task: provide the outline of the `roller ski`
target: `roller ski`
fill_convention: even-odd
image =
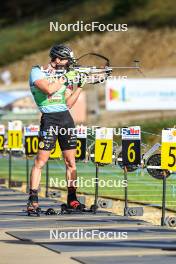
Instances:
[[[31,190],[30,193],[29,198],[27,204],[27,214],[28,216],[35,215],[39,217],[41,213],[41,208],[39,206],[38,199],[38,195],[37,191],[33,190]]]
[[[68,214],[73,213],[77,213],[81,212],[80,213],[85,211],[86,210],[85,205],[80,203],[78,200],[75,200],[70,203],[68,204],[65,203],[61,205],[61,214],[68,213]]]
[[[40,207],[34,208],[34,206],[30,204],[28,204],[27,210],[24,210],[25,213],[26,211],[28,216],[35,215],[39,217],[42,214],[48,216],[59,215],[60,213],[52,208],[48,208],[47,210],[42,210]]]
[[[90,206],[92,207],[88,208],[83,204],[82,204],[78,201],[74,201],[75,206],[77,203],[77,207],[76,208],[65,203],[61,205],[61,213],[59,214],[64,214],[79,213],[93,213],[98,209],[97,205],[96,208],[94,204]]]
[[[68,187],[68,193],[67,200],[67,204],[65,203],[61,205],[61,214],[67,213],[70,214],[68,213],[79,212],[83,212],[85,209],[85,205],[79,202],[76,196],[76,188],[74,187]]]
[[[67,203],[62,204],[61,207],[61,214],[67,214],[76,213],[93,212],[94,210],[94,206],[93,204],[90,208],[86,208],[86,206],[78,201],[76,194],[76,188],[72,187],[68,187],[68,190]]]

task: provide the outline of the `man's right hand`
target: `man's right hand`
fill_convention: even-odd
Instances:
[[[59,80],[55,82],[49,83],[49,81],[45,79],[39,79],[41,80],[36,80],[34,83],[36,87],[37,87],[43,92],[49,95],[51,95],[55,92],[59,90],[62,86],[63,85],[63,81],[59,79]]]

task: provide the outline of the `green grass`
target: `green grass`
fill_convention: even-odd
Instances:
[[[129,185],[129,201],[135,201],[141,203],[156,205],[161,205],[162,195],[162,181],[153,178],[145,171],[138,171],[128,174]],[[112,180],[116,181],[116,185],[113,187],[99,187],[99,196],[110,197],[117,199],[124,199],[124,187],[119,187],[119,183],[123,180],[123,173],[121,169],[116,166],[105,166],[100,168],[99,179],[101,184],[103,179],[106,184],[108,180]],[[53,161],[49,161],[49,172],[50,178],[56,184],[65,179],[65,170],[64,166],[63,161],[51,160]],[[17,158],[13,158],[12,165],[12,180],[17,180],[26,181],[26,166],[25,159]],[[175,182],[176,176],[171,174],[167,181],[167,207],[172,209],[176,209],[176,189]],[[93,163],[89,163],[77,162],[78,177],[83,179],[83,181],[88,180],[95,178],[95,167]],[[0,158],[0,178],[8,178],[8,158]],[[78,188],[78,191],[82,193],[93,194],[94,192],[94,185],[91,187],[86,187]],[[41,183],[44,185],[46,176],[44,167]],[[30,169],[34,161],[30,160]]]

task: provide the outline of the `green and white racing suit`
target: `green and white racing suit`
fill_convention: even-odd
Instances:
[[[50,150],[54,148],[57,138],[61,148],[61,150],[74,149],[76,148],[76,138],[75,127],[74,122],[67,107],[65,97],[65,92],[68,87],[64,83],[61,88],[57,91],[51,95],[46,94],[35,85],[35,80],[46,79],[50,82],[54,82],[60,78],[64,71],[55,71],[54,73],[46,70],[39,66],[34,66],[31,71],[29,79],[30,88],[33,95],[35,101],[38,107],[42,114],[40,127],[39,140],[39,149]]]

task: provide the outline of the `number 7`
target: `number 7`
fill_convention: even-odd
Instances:
[[[103,152],[101,158],[101,160],[103,160],[105,152],[107,145],[107,143],[103,143],[103,142],[100,144],[104,146]]]

